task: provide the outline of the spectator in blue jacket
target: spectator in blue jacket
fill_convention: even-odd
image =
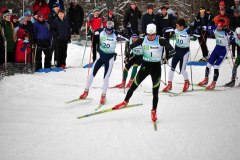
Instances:
[[[44,17],[40,12],[38,15],[38,22],[37,20],[34,24],[34,32],[36,40],[37,45],[36,60],[36,71],[40,69],[42,69],[42,52],[44,52],[45,56],[44,64],[44,68],[51,68],[51,58],[52,56],[50,50],[50,34],[47,23],[45,22]]]

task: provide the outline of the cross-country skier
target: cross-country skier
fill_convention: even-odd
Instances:
[[[165,47],[167,51],[168,50],[170,54],[173,54],[175,51],[171,45],[164,38],[160,38],[160,37],[156,35],[156,25],[154,24],[148,24],[146,30],[147,35],[143,38],[139,38],[137,41],[130,45],[130,48],[133,48],[137,46],[142,45],[143,49],[143,62],[141,67],[135,78],[133,83],[128,91],[126,96],[123,102],[119,104],[112,108],[115,109],[119,109],[127,106],[128,103],[133,93],[137,88],[142,81],[149,75],[151,75],[153,86],[152,90],[153,94],[153,100],[151,113],[152,121],[156,121],[157,117],[156,113],[158,100],[158,93],[160,85],[161,77],[161,67],[162,53],[163,47]]]
[[[227,54],[227,48],[229,44],[229,36],[224,28],[225,27],[224,24],[225,23],[224,20],[220,19],[217,25],[217,27],[214,31],[215,36],[216,40],[216,45],[208,60],[207,66],[205,72],[205,76],[204,80],[197,84],[200,86],[203,86],[208,84],[210,69],[213,65],[214,70],[214,74],[212,83],[208,86],[205,88],[208,90],[212,90],[215,88],[216,84],[219,74],[219,69],[221,65],[224,61]]]
[[[96,75],[101,66],[104,65],[105,69],[104,76],[104,80],[102,93],[100,101],[101,104],[105,104],[106,94],[108,87],[109,83],[109,79],[112,69],[114,60],[116,56],[116,55],[115,51],[116,47],[118,32],[113,29],[114,28],[114,24],[112,21],[108,21],[106,27],[107,28],[102,29],[104,28],[99,29],[94,32],[94,35],[99,35],[100,38],[98,51],[100,55],[100,57],[94,62],[92,71],[87,81],[86,88],[85,86],[85,91],[80,95],[80,99],[85,99],[88,95],[90,86],[91,86],[93,79]]]
[[[175,35],[176,33],[176,42],[175,49],[176,53],[173,57],[171,65],[171,69],[169,71],[168,80],[168,84],[163,90],[163,92],[167,92],[172,89],[172,82],[174,74],[174,71],[178,63],[180,62],[179,68],[180,66],[180,72],[183,76],[185,81],[183,89],[184,92],[188,90],[189,86],[189,83],[188,74],[186,71],[186,64],[188,60],[190,52],[190,35],[189,37],[190,32],[189,28],[186,28],[186,23],[184,19],[179,19],[176,24]]]
[[[129,42],[126,42],[125,51],[125,60],[124,58],[125,65],[123,73],[123,76],[122,83],[119,84],[114,87],[119,88],[123,88],[125,85],[128,74],[129,69],[133,66],[131,77],[127,85],[126,84],[126,88],[128,88],[130,87],[137,72],[138,66],[141,65],[142,61],[143,50],[141,45],[138,46],[132,49],[130,47],[131,44],[137,41],[139,37],[138,36],[137,34],[133,34],[131,37]]]
[[[226,87],[234,87],[235,85],[236,77],[237,73],[237,69],[240,64],[240,52],[239,54],[238,52],[237,57],[232,70],[232,76],[231,81],[225,84]],[[231,41],[236,42],[234,43],[240,47],[240,27],[238,27],[238,29],[237,27],[234,35],[231,39]]]

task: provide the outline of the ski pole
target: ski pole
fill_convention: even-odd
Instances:
[[[84,51],[82,59],[82,63],[81,63],[80,67],[82,67],[85,55],[87,44],[87,37],[88,39],[87,34],[87,23],[86,21],[85,29],[85,33],[86,39]]]
[[[122,73],[123,73],[122,77],[124,77],[124,72],[123,61],[123,57],[122,44],[122,39],[120,35],[120,41],[121,51],[121,55],[122,59],[121,57],[122,61]],[[125,84],[124,86],[124,94],[125,92]]]
[[[93,48],[93,41],[94,37],[93,39],[94,36],[92,36],[92,42],[91,46],[90,55],[88,66],[88,74],[87,79],[89,77],[90,65],[92,53],[93,51],[92,52]]]
[[[190,67],[191,79],[192,91],[194,90],[193,87],[193,78],[192,73],[193,75],[192,70],[192,65],[190,63]],[[191,54],[189,54],[190,62],[191,60]]]
[[[201,34],[203,37],[200,43],[199,48],[198,48],[196,53],[194,57],[194,60],[192,61],[195,61],[197,55],[200,49],[203,42],[204,41],[205,41],[204,35],[205,37],[206,31],[203,36],[202,32]]]
[[[177,71],[175,70],[177,69],[172,68],[172,66],[167,63],[166,63],[172,70],[180,75],[181,73]]]

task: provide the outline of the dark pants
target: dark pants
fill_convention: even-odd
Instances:
[[[232,56],[235,57],[235,50],[237,46],[237,56],[239,56],[240,52],[240,47],[234,42],[232,45]]]
[[[0,64],[1,66],[4,62],[5,64],[5,51],[4,53],[5,49],[4,51],[4,45],[0,43]]]
[[[81,28],[80,23],[81,22],[72,22],[71,25],[71,34],[75,34],[74,33],[77,35],[79,35],[79,29]]]
[[[99,35],[93,35],[92,38],[92,48],[93,58],[92,56],[93,62],[96,60],[97,47],[98,49],[99,45],[98,47],[99,43]]]
[[[126,98],[125,96],[125,101],[129,101],[133,93],[137,88],[142,81],[149,75],[151,76],[153,87],[152,89],[153,95],[152,109],[155,110],[157,109],[158,99],[158,93],[160,85],[161,77],[161,66],[160,62],[149,62],[143,61],[142,65],[134,80],[134,82],[131,86],[127,93]]]
[[[57,50],[56,48],[57,56],[57,67],[61,67],[59,66],[63,65],[65,66],[66,65],[67,51],[67,45],[68,43],[67,42],[69,41],[65,40],[58,40],[57,43]]]
[[[15,52],[7,52],[7,62],[15,62]]]
[[[36,67],[35,71],[36,70],[42,69],[42,52],[43,52],[45,56],[44,63],[44,68],[51,68],[51,55],[52,57],[51,52],[49,46],[49,42],[46,40],[42,40],[44,41],[38,41],[37,47],[36,58]]]
[[[137,66],[141,65],[141,64],[143,60],[142,61],[142,56],[137,56],[136,55],[132,56],[129,60],[127,64],[126,62],[125,68],[128,70],[135,64],[139,65]]]
[[[208,50],[206,42],[207,44],[207,32],[206,31],[202,31],[200,37],[199,36],[198,40],[200,44],[203,56],[203,57],[207,57],[208,55]]]

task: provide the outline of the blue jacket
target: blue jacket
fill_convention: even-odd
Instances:
[[[37,40],[37,41],[40,40],[49,40],[50,42],[50,33],[46,22],[45,21],[41,22],[40,21],[36,21],[34,24],[34,33]]]

